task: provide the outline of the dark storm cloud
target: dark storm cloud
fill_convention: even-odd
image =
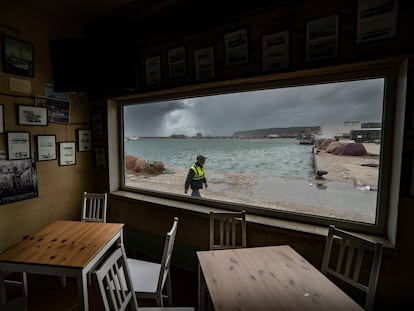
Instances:
[[[235,131],[275,127],[308,126],[317,126],[324,122],[339,122],[350,121],[373,122],[381,121],[383,84],[383,80],[373,80],[337,83],[259,91],[238,93],[180,100],[127,107],[126,114],[126,136],[168,136],[173,134],[194,135],[199,132],[205,135],[232,135]]]

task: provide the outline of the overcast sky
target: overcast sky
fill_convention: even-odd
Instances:
[[[382,118],[383,92],[384,85],[383,79],[370,80],[288,88],[203,97],[129,106],[125,107],[125,136],[169,136],[173,134],[193,136],[200,132],[205,136],[231,136],[234,132],[246,130],[279,127],[310,126],[318,126],[325,122],[343,122],[347,121],[380,122]]]

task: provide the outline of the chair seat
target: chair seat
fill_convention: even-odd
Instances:
[[[128,265],[131,275],[133,286],[135,292],[148,293],[156,293],[157,289],[158,280],[160,273],[161,264],[154,263],[135,259],[129,258],[127,260]]]

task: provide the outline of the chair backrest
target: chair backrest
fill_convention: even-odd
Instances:
[[[321,270],[326,275],[330,274],[341,280],[366,293],[365,310],[372,310],[373,306],[382,257],[383,247],[382,243],[378,242],[373,242],[340,229],[337,229],[331,224],[327,238]],[[333,246],[338,239],[339,249],[337,254],[332,255]],[[365,274],[365,278],[362,277],[361,270],[365,270],[369,270]]]
[[[157,288],[157,292],[161,292],[163,288],[169,274],[171,260],[172,258],[172,254],[176,236],[178,225],[178,218],[174,216],[174,221],[172,227],[166,236],[162,258],[161,262],[160,273]]]
[[[107,214],[107,193],[93,193],[83,192],[82,214],[81,221],[88,222],[106,222]]]
[[[214,250],[234,248],[242,248],[246,247],[246,213],[243,209],[241,212],[210,212],[210,250]]]
[[[119,311],[126,310],[131,303],[135,310],[138,310],[138,306],[129,271],[124,253],[121,248],[117,248],[94,273],[95,274],[102,303],[106,311]]]

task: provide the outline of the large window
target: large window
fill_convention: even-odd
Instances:
[[[393,121],[390,100],[386,98],[389,77],[384,73],[369,76],[356,74],[352,79],[324,80],[318,83],[294,85],[280,85],[273,87],[268,83],[254,89],[215,93],[210,96],[207,91],[197,96],[182,94],[171,99],[165,96],[143,98],[126,102],[122,106],[123,175],[122,180],[124,189],[210,206],[217,206],[230,209],[244,209],[254,213],[318,223],[338,223],[361,228],[378,228],[385,216],[388,203],[390,160],[391,156],[383,152],[392,143]],[[205,156],[204,171],[209,186],[200,190],[201,198],[191,197],[191,190],[184,194],[184,186],[188,172],[199,154]]]

